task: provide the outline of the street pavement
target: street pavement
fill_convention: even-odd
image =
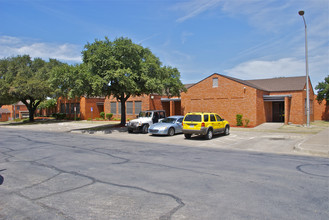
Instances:
[[[284,132],[265,132],[260,129],[247,130],[233,129],[230,136],[219,135],[208,141],[196,136],[187,141],[182,134],[171,137],[161,137],[139,134],[129,134],[122,128],[105,129],[101,126],[100,131],[89,134],[81,123],[58,123],[51,126],[43,125],[7,127],[0,125],[0,219],[25,219],[92,220],[97,219],[136,220],[171,219],[175,220],[224,219],[281,219],[316,220],[329,219],[328,194],[329,158],[263,153],[270,150],[284,152],[313,135]],[[79,131],[69,132],[73,127]]]

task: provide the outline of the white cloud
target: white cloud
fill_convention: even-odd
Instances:
[[[224,72],[229,75],[237,78],[244,79],[252,79],[267,78],[283,76],[299,76],[305,74],[305,62],[302,60],[298,60],[294,58],[284,58],[279,60],[271,61],[253,60],[242,63],[230,69],[225,70]]]
[[[216,8],[222,0],[192,0],[194,1],[185,2],[177,4],[174,8],[175,10],[179,10],[184,11],[184,15],[177,19],[176,21],[179,23],[181,23],[198,15],[210,9]]]
[[[224,73],[230,76],[245,80],[252,79],[258,79],[278,77],[303,76],[306,74],[305,59],[289,58],[284,58],[276,60],[269,61],[261,60],[253,60],[249,61],[239,64],[232,68],[224,70]],[[325,55],[320,55],[309,57],[309,72],[313,87],[314,87],[321,81],[329,74],[328,55],[324,54]]]
[[[3,57],[22,55],[27,54],[34,58],[39,57],[37,58],[47,59],[52,58],[67,62],[81,62],[81,48],[77,45],[65,43],[66,44],[61,44],[38,42],[34,42],[34,40],[17,38],[18,37],[4,36],[0,36],[0,57],[5,58]]]

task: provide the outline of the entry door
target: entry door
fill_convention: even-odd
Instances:
[[[272,108],[273,112],[273,122],[284,122],[284,102],[273,102],[272,104],[273,110]]]

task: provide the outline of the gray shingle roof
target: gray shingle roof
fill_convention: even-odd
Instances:
[[[265,91],[271,92],[275,92],[296,91],[300,91],[304,89],[306,82],[305,76],[291,77],[282,77],[265,79],[247,80],[243,80],[232,77],[225,75],[215,73],[197,83],[193,84],[186,84],[185,86],[187,89],[193,86],[214,75],[219,75],[221,76],[242,84],[253,88]]]
[[[6,113],[10,113],[10,111],[8,109],[4,109],[0,108],[0,114]]]
[[[299,91],[304,89],[306,82],[306,80],[305,76],[301,76],[297,77],[284,77],[265,79],[249,80],[245,80],[245,81],[254,85],[260,89],[266,91],[272,92],[289,91]]]

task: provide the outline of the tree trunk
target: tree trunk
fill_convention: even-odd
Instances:
[[[122,93],[120,97],[117,99],[121,101],[121,121],[120,125],[123,126],[125,126],[126,122],[126,108],[125,104],[127,100],[130,96],[131,95],[127,95],[126,98],[124,93]]]
[[[29,120],[30,122],[34,122],[34,111],[32,109],[28,109],[29,111]]]
[[[121,101],[121,121],[120,125],[123,126],[126,124],[126,113],[125,104],[126,100],[123,98]]]
[[[37,108],[37,106],[41,103],[40,99],[39,101],[35,101],[33,98],[29,98],[29,104],[27,100],[20,100],[24,103],[27,108],[29,112],[29,120],[30,122],[34,122],[34,115],[35,111]]]

